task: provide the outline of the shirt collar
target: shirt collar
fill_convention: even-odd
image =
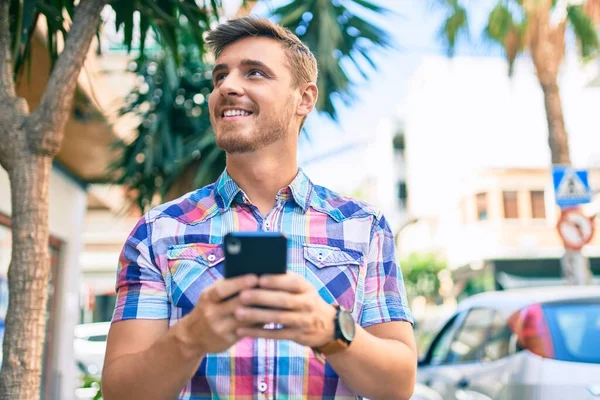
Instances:
[[[292,182],[287,187],[280,190],[278,194],[278,199],[288,199],[291,192],[291,197],[302,210],[306,212],[310,206],[313,189],[313,185],[302,169],[298,169],[298,173]],[[243,202],[246,197],[241,189],[230,176],[225,169],[218,179],[215,184],[215,197],[218,206],[221,211],[225,211],[229,209],[233,201]]]

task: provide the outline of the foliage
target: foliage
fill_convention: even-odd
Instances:
[[[137,30],[140,38],[139,49],[143,57],[145,51],[147,34],[152,30],[174,57],[175,62],[179,63],[181,59],[178,48],[177,33],[181,28],[184,20],[190,21],[193,28],[193,38],[200,52],[204,52],[203,32],[209,29],[211,22],[218,17],[223,0],[131,0],[125,1],[113,0],[109,2],[116,14],[116,28],[124,32],[124,45],[131,50],[135,42],[133,33]],[[60,44],[66,39],[78,0],[12,0],[10,7],[10,27],[12,42],[12,57],[16,77],[30,57],[30,43],[39,19],[43,16],[46,23],[46,41],[52,64],[58,59]],[[139,14],[139,23],[135,23],[135,14]]]
[[[389,15],[390,11],[367,0],[332,1],[312,0],[295,0],[272,11],[273,16],[277,22],[295,32],[308,46],[316,56],[319,67],[319,88],[320,94],[316,108],[326,113],[334,119],[338,118],[334,100],[338,98],[348,105],[355,99],[352,82],[343,66],[345,61],[350,61],[364,78],[368,76],[362,64],[363,59],[375,70],[376,64],[369,54],[370,48],[379,48],[386,49],[392,47],[392,40],[387,32],[355,13],[351,9],[362,9],[361,15],[366,10],[381,16]]]
[[[110,167],[110,180],[131,189],[130,194],[135,204],[143,210],[215,180],[225,166],[225,154],[216,146],[211,127],[206,99],[213,87],[209,77],[211,65],[204,62],[199,47],[192,38],[198,28],[190,20],[183,22],[173,38],[178,44],[179,67],[173,61],[169,51],[143,56],[137,63],[138,84],[128,97],[127,105],[121,111],[122,115],[133,113],[139,117],[136,137],[132,142],[116,144],[122,150],[121,157]],[[339,97],[348,104],[354,98],[352,82],[342,66],[344,59],[352,62],[364,77],[368,75],[361,66],[360,57],[364,58],[374,68],[375,64],[368,54],[371,47],[389,48],[392,43],[387,33],[351,12],[347,6],[337,1],[296,0],[273,11],[273,16],[280,24],[293,30],[314,51],[319,63],[320,74],[319,81],[320,94],[317,109],[336,119],[335,97]],[[353,5],[365,11],[384,15],[389,11],[366,0],[352,0]]]
[[[133,91],[128,95],[125,107],[120,110],[122,115],[133,113],[138,117],[137,135],[131,143],[116,143],[122,152],[121,158],[111,165],[111,173],[115,182],[136,190],[133,196],[136,205],[143,210],[166,197],[187,167],[200,165],[204,168],[195,168],[193,182],[193,187],[199,187],[215,180],[224,167],[225,161],[224,153],[217,147],[210,123],[207,97],[212,89],[211,67],[203,63],[196,45],[189,40],[191,36],[183,34],[180,41],[181,67],[177,67],[172,58],[163,51],[134,63],[138,76],[138,83]]]
[[[427,253],[412,253],[401,262],[402,273],[408,296],[412,298],[419,296],[423,296],[430,300],[438,302],[439,296],[440,282],[438,275],[441,271],[447,268],[445,261],[438,258],[435,254]]]
[[[518,55],[536,45],[539,40],[539,35],[534,31],[544,24],[549,23],[549,29],[560,29],[562,25],[570,27],[579,45],[580,53],[585,60],[597,56],[600,49],[598,35],[591,17],[586,11],[585,4],[568,4],[564,2],[553,1],[549,5],[549,10],[546,2],[515,0],[498,0],[497,4],[489,13],[483,35],[491,42],[503,48],[509,65],[509,74],[512,74],[514,61]],[[469,26],[469,18],[467,9],[460,0],[437,0],[447,14],[440,30],[440,38],[445,42],[449,55],[453,54],[460,34],[468,38]],[[557,40],[564,40],[564,35],[553,38]],[[585,0],[584,2],[593,2],[597,0]],[[562,57],[559,52],[555,56]]]

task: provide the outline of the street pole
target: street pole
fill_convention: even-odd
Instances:
[[[561,259],[561,264],[562,276],[566,279],[568,284],[573,285],[589,285],[593,283],[592,277],[590,271],[590,264],[588,259],[584,256],[580,250],[569,250],[567,249],[564,256]]]

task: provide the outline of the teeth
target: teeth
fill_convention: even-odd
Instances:
[[[228,110],[223,113],[224,118],[225,117],[242,116],[249,116],[250,114],[249,112],[242,110]]]

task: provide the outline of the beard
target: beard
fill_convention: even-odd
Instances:
[[[255,108],[253,115],[247,118],[257,118],[251,132],[247,133],[239,132],[246,127],[239,127],[234,124],[227,124],[221,127],[217,133],[215,128],[216,142],[217,146],[229,154],[240,153],[248,153],[257,151],[285,138],[289,133],[289,129],[293,116],[292,98],[283,104],[287,105],[280,112],[274,112],[270,115],[260,115]],[[213,119],[213,127],[216,126]],[[263,120],[260,121],[261,116]]]

